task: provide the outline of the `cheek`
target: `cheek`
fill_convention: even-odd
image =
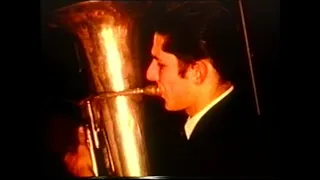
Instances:
[[[159,71],[159,82],[163,87],[165,91],[171,91],[173,90],[175,86],[174,86],[177,82],[177,75],[171,72],[170,69],[167,69],[165,68]]]
[[[187,85],[187,81],[179,76],[177,68],[165,67],[160,70],[159,71],[159,81],[158,81],[161,91],[163,91],[165,98],[166,99],[170,101],[177,99],[176,97],[186,96],[186,91],[188,87],[186,87]]]
[[[183,96],[187,87],[186,86],[186,82],[183,81],[177,74],[161,73],[159,75],[159,82],[163,89],[167,98],[172,98],[178,96]]]
[[[165,83],[170,82],[172,78],[172,76],[169,71],[165,70],[159,69],[158,73],[159,77],[159,81]]]
[[[185,109],[190,103],[190,97],[188,93],[188,88],[184,82],[180,80],[181,81],[173,82],[172,82],[166,86],[166,92],[164,97],[165,101],[165,108],[170,111],[174,111],[181,110]]]

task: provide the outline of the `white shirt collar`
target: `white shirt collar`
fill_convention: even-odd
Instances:
[[[187,139],[189,139],[196,125],[204,114],[216,104],[229,94],[234,88],[234,86],[231,86],[230,88],[215,99],[207,105],[207,106],[197,113],[192,117],[189,116],[186,123],[184,127],[185,131],[185,132]]]

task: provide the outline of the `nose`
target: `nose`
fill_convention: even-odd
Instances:
[[[159,71],[158,67],[157,66],[157,62],[154,60],[153,59],[149,66],[147,70],[146,76],[147,80],[151,81],[155,82],[153,81],[158,81],[159,75],[158,71]]]

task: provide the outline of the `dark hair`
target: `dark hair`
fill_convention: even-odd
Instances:
[[[200,59],[205,58],[210,58],[213,66],[218,72],[223,80],[232,81],[233,70],[237,65],[236,60],[239,56],[240,43],[239,34],[234,18],[230,12],[222,6],[222,4],[216,1],[203,2],[186,2],[168,10],[157,20],[154,29],[155,32],[166,37],[166,41],[162,48],[166,52],[174,54],[180,61],[180,70],[179,74],[183,76],[185,72],[187,65],[191,64]]]

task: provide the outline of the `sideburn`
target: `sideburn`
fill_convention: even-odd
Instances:
[[[193,63],[187,63],[180,60],[178,60],[178,71],[179,75],[181,78],[185,78],[186,73],[189,67],[192,66]]]

